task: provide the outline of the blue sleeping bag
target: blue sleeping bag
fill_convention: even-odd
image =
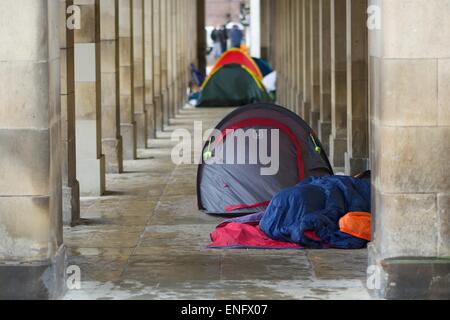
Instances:
[[[368,241],[356,238],[339,230],[339,220],[349,212],[371,212],[371,187],[369,181],[343,176],[333,176],[329,177],[318,177],[310,178],[292,188],[283,191],[274,197],[262,218],[260,228],[266,235],[275,240],[297,243],[308,248],[318,249],[328,246],[343,249],[358,249],[366,247]],[[314,240],[304,234],[308,231],[313,231],[321,241]]]

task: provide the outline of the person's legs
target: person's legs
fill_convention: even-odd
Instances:
[[[214,42],[214,58],[217,59],[221,56],[222,52],[221,50],[221,46],[220,42],[216,42],[215,44]]]
[[[225,41],[224,40],[221,44],[221,49],[222,53],[223,53],[227,51],[227,42]]]

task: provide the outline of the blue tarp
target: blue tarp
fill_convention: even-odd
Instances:
[[[259,68],[263,76],[264,77],[265,77],[271,73],[274,72],[273,68],[270,66],[268,62],[263,59],[254,57],[252,58]]]
[[[203,73],[198,70],[194,64],[191,64],[190,67],[191,74],[192,80],[195,84],[196,86],[201,87],[206,78],[206,77]]]
[[[344,233],[339,230],[339,220],[349,212],[371,212],[371,187],[369,181],[342,176],[332,176],[330,177],[318,177],[310,178],[292,188],[283,191],[274,197],[262,218],[260,225],[261,230],[272,239],[299,244],[308,248],[319,249],[327,245],[342,249],[355,249],[364,248],[368,242]],[[309,231],[313,231],[321,241],[316,241],[304,234]]]

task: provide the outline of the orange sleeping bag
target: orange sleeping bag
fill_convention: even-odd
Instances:
[[[371,214],[366,212],[350,212],[340,219],[339,223],[341,232],[345,233],[364,240],[371,241]]]

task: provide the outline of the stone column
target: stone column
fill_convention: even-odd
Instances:
[[[311,84],[310,92],[311,94],[311,111],[307,118],[309,121],[311,128],[317,132],[320,118],[320,80],[320,17],[319,13],[320,5],[320,1],[315,1],[313,0],[310,5],[310,44]]]
[[[296,113],[301,116],[303,111],[304,87],[303,64],[304,55],[303,28],[303,24],[304,18],[303,14],[304,6],[303,4],[304,0],[300,0],[296,2],[295,14],[297,18],[296,25],[295,40],[297,44],[296,48],[297,52],[296,56],[296,66],[294,69],[296,76],[297,97],[296,98]]]
[[[162,121],[162,110],[161,87],[161,25],[161,9],[161,0],[153,0],[153,81],[154,105],[156,112],[156,116],[155,120],[156,124],[156,131],[159,132],[163,130]]]
[[[370,62],[371,155],[373,166],[374,237],[369,252],[371,265],[377,266],[371,278],[376,280],[377,272],[381,272],[381,285],[377,287],[377,281],[370,281],[376,295],[383,298],[394,299],[450,299],[450,293],[450,141],[450,38],[445,30],[450,30],[450,2],[446,0],[425,1],[421,0],[401,1],[369,1],[372,17],[381,18],[381,29],[376,29],[376,24],[369,24],[373,30],[369,32]]]
[[[252,28],[251,29],[251,37],[250,35],[251,40],[250,53],[253,57],[261,58],[261,9],[262,3],[261,5],[261,0],[250,0],[250,12]]]
[[[332,120],[331,111],[331,34],[330,29],[331,17],[330,0],[319,0],[320,9],[320,79],[320,119],[318,133],[327,154],[330,154],[329,144],[331,132],[331,118]]]
[[[277,103],[281,105],[281,87],[282,85],[280,65],[280,54],[279,50],[280,38],[279,39],[280,31],[280,21],[279,17],[280,13],[280,1],[276,1],[273,5],[274,9],[274,30],[275,28],[274,34],[275,34],[273,42],[273,66],[277,71]]]
[[[278,51],[277,47],[278,41],[279,19],[278,17],[279,3],[277,2],[271,2],[272,16],[272,25],[271,27],[273,31],[273,37],[270,44],[270,58],[269,62],[270,62],[272,67],[277,70],[277,79],[279,75],[278,60]],[[278,92],[279,83],[278,78],[277,81],[277,90]],[[278,97],[279,93],[277,96],[278,101]]]
[[[302,69],[303,77],[303,100],[300,114],[302,118],[308,122],[311,109],[311,31],[311,19],[310,11],[311,1],[315,0],[303,0],[303,26],[302,30],[303,36],[303,71]]]
[[[180,9],[181,13],[179,26],[180,30],[179,38],[180,38],[178,46],[180,52],[179,63],[180,66],[179,77],[180,98],[182,102],[183,106],[186,101],[186,88],[185,77],[186,73],[185,58],[185,45],[186,41],[185,36],[186,32],[185,28],[186,18],[185,11],[186,1],[180,0]],[[198,47],[197,50],[201,50]]]
[[[276,1],[276,15],[277,19],[276,20],[277,26],[276,59],[276,64],[275,66],[277,70],[277,97],[279,105],[285,105],[285,86],[284,63],[285,59],[284,56],[285,50],[280,50],[284,46],[283,35],[284,25],[285,21],[281,18],[284,14],[284,8],[285,0]]]
[[[79,184],[77,179],[76,166],[75,102],[74,63],[74,35],[73,28],[66,28],[66,22],[74,13],[72,10],[73,0],[59,0],[60,4],[60,19],[59,23],[60,37],[61,83],[61,114],[62,154],[63,203],[63,220],[65,225],[73,226],[78,223],[80,216],[80,197]]]
[[[162,0],[160,4],[160,27],[161,61],[161,92],[162,124],[162,128],[164,131],[164,127],[168,125],[169,112],[168,103],[168,38],[168,28],[167,24],[168,2],[167,0]]]
[[[180,20],[181,12],[179,4],[179,0],[175,0],[174,3],[174,40],[173,38],[174,44],[174,48],[173,57],[175,66],[174,69],[174,108],[175,116],[178,114],[179,110],[182,106],[181,107],[180,92],[180,88],[179,75],[181,67],[179,63],[179,48],[180,38],[179,40],[180,32]]]
[[[289,79],[289,31],[288,33],[289,25],[289,0],[283,0],[283,21],[282,44],[281,49],[282,54],[283,78],[283,106],[289,108],[290,108],[289,93],[290,86]]]
[[[280,35],[282,40],[280,48],[280,53],[282,70],[282,74],[283,84],[282,88],[283,106],[287,108],[289,103],[288,96],[289,85],[288,80],[287,70],[288,62],[287,64],[288,57],[287,42],[288,36],[287,38],[288,20],[286,19],[288,12],[288,0],[284,0],[282,3],[282,7],[281,11],[282,17],[281,22],[282,20],[282,27]]]
[[[134,101],[134,114],[136,123],[137,137],[137,147],[141,149],[147,148],[148,133],[147,132],[147,112],[145,108],[144,83],[144,49],[143,20],[143,0],[132,0],[132,25],[133,57]]]
[[[184,95],[185,91],[183,77],[182,79],[184,67],[181,62],[182,60],[182,53],[181,48],[183,24],[182,23],[182,18],[184,15],[181,4],[183,0],[177,0],[177,12],[176,25],[177,23],[176,40],[177,43],[176,48],[176,62],[177,68],[176,91],[176,104],[178,109],[177,112],[184,107]],[[206,55],[203,57],[199,57],[199,67],[203,68],[206,63]],[[205,15],[203,12],[203,16],[199,11],[199,19],[202,19],[204,24]],[[204,1],[203,3],[197,4],[199,6],[204,5]],[[201,41],[201,35],[198,40]],[[202,49],[197,48],[198,51]],[[206,38],[206,35],[203,36]],[[206,42],[206,40],[203,41]]]
[[[133,60],[132,33],[132,19],[131,0],[119,0],[119,61],[120,91],[120,109],[121,131],[123,142],[123,156],[124,160],[132,160],[137,158],[137,135],[134,108],[134,83]]]
[[[60,19],[60,1],[41,0],[27,1],[3,0],[0,4],[0,102],[0,207],[0,299],[58,299],[64,294],[65,256],[62,233],[61,120],[59,23]]]
[[[173,45],[173,29],[174,25],[173,20],[173,0],[168,0],[167,3],[166,21],[167,31],[167,65],[167,106],[166,104],[167,112],[167,124],[169,124],[170,119],[174,118],[173,99],[173,77],[174,65],[172,60],[173,50],[172,51]]]
[[[280,49],[280,77],[281,85],[280,89],[281,89],[280,95],[283,106],[287,107],[288,102],[287,95],[288,86],[286,72],[286,64],[288,53],[286,49],[286,37],[287,23],[286,14],[287,0],[281,0],[280,13],[284,18],[282,20],[280,19],[281,24],[280,33],[280,46],[283,50]]]
[[[172,70],[171,103],[172,117],[175,117],[177,115],[179,106],[178,104],[177,97],[178,90],[177,89],[178,85],[177,78],[177,71],[179,67],[177,63],[177,37],[178,31],[177,26],[179,10],[178,9],[178,0],[173,0],[172,9],[172,22],[173,26],[172,31],[172,43],[171,56]]]
[[[292,66],[292,49],[291,34],[292,34],[291,30],[292,12],[291,8],[292,4],[292,0],[286,0],[285,14],[284,18],[285,24],[284,41],[285,45],[284,46],[284,50],[286,53],[286,58],[284,68],[284,75],[286,79],[286,86],[285,90],[286,102],[285,107],[291,110],[293,107],[291,98],[292,88],[292,74],[293,73],[289,72],[288,66]]]
[[[197,16],[197,32],[198,36],[197,47],[197,52],[199,64],[198,67],[202,72],[206,72],[206,48],[207,44],[206,43],[205,20],[205,0],[196,0]]]
[[[191,13],[190,18],[190,32],[193,36],[193,40],[190,44],[191,50],[191,61],[189,62],[196,64],[198,63],[197,58],[197,48],[196,44],[198,40],[198,36],[196,33],[197,12],[196,8],[197,2],[196,0],[192,0],[191,8],[190,9]]]
[[[268,41],[269,41],[267,45],[268,46],[267,53],[267,60],[273,68],[274,66],[275,68],[276,60],[276,51],[277,51],[275,46],[277,33],[277,14],[276,9],[277,7],[276,2],[270,1],[271,0],[266,0],[267,4],[267,8],[268,14],[270,21],[269,27],[270,29],[270,35]]]
[[[261,57],[264,59],[269,60],[271,54],[270,54],[272,26],[271,0],[261,0]]]
[[[296,108],[297,101],[296,99],[297,95],[296,78],[296,74],[291,70],[295,69],[297,49],[296,45],[297,45],[295,40],[296,36],[295,21],[295,14],[296,0],[291,0],[289,4],[289,39],[288,37],[289,45],[289,59],[288,61],[290,66],[290,72],[288,73],[289,79],[289,91],[288,93],[290,110],[295,112]]]
[[[178,72],[178,80],[180,108],[183,108],[186,101],[186,89],[183,76],[184,76],[185,68],[183,64],[183,49],[181,45],[179,45],[183,43],[183,35],[184,13],[183,8],[184,2],[183,0],[179,0],[179,13],[180,11],[178,26],[178,30],[180,30],[178,37],[178,43],[177,47],[178,51],[178,60],[177,64],[179,65]]]
[[[296,13],[296,9],[298,5],[298,0],[292,0],[291,7],[290,12],[291,10],[291,30],[290,34],[291,50],[291,69],[290,73],[291,81],[291,88],[290,97],[292,108],[293,113],[297,111],[297,105],[298,89],[297,76],[294,71],[298,62],[297,58],[298,56],[298,50],[297,33],[298,31],[297,26],[297,22],[298,18]]]
[[[123,148],[120,121],[120,92],[119,61],[118,22],[119,24],[118,9],[118,0],[100,0],[100,49],[101,61],[100,65],[101,79],[101,102],[102,124],[102,145],[105,156],[107,173],[123,173]]]
[[[367,4],[367,0],[347,0],[347,106],[347,152],[345,158],[345,164],[346,174],[353,175],[360,173],[369,169],[369,147],[368,102],[368,59]]]
[[[147,111],[147,129],[149,138],[153,139],[156,138],[156,111],[154,103],[154,96],[153,92],[154,88],[153,79],[153,36],[153,0],[144,0],[144,58],[144,70],[145,88],[144,92],[145,100],[145,108]]]
[[[331,82],[332,104],[332,132],[330,138],[330,160],[333,166],[339,170],[343,170],[345,163],[345,153],[347,149],[347,64],[346,21],[346,0],[331,0]]]
[[[80,184],[80,190],[82,195],[89,196],[101,196],[105,191],[105,158],[102,154],[101,119],[101,89],[100,54],[99,0],[74,0],[74,4],[79,6],[81,11],[81,28],[75,31],[75,91],[76,99],[77,173]]]

